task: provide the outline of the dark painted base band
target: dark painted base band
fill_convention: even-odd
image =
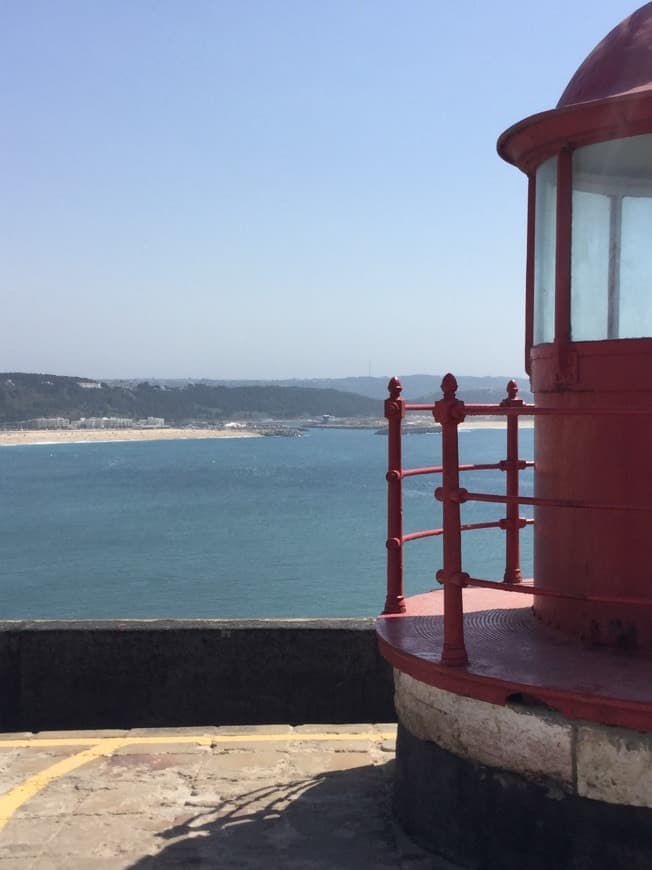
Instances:
[[[430,742],[417,739],[399,721],[394,802],[395,812],[406,832],[422,846],[468,870],[625,870],[649,870],[652,866],[652,809],[618,806],[569,795],[552,781],[535,783],[513,773],[460,758]]]

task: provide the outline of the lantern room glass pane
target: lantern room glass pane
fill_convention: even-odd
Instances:
[[[620,261],[620,288],[619,337],[652,337],[652,196],[647,197],[625,197],[622,206],[622,245]]]
[[[573,340],[598,340],[652,336],[652,135],[648,134],[578,148],[573,155],[573,195],[571,281],[571,335]]]
[[[609,240],[610,214],[609,197],[596,193],[574,190],[572,199],[571,306],[571,339],[575,341],[607,339],[608,308]]]
[[[556,240],[557,162],[557,158],[553,157],[540,166],[536,174],[534,281],[534,312],[533,335],[534,344],[552,342],[554,338],[555,264]]]

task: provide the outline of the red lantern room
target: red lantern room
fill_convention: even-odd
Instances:
[[[392,379],[385,408],[389,427],[387,600],[377,626],[380,649],[394,667],[398,720],[396,811],[406,830],[431,849],[465,866],[488,868],[652,867],[652,452],[652,131],[652,3],[648,3],[611,31],[579,67],[555,109],[526,118],[506,131],[497,142],[500,155],[527,174],[529,187],[525,360],[536,404],[524,405],[512,381],[500,406],[465,404],[452,374],[442,381],[443,397],[432,406],[411,404],[402,399],[400,381]],[[493,465],[459,465],[458,426],[469,417],[505,417],[507,434],[505,459]],[[401,424],[407,413],[429,409],[441,427],[442,465],[410,470],[401,463]],[[436,575],[443,588],[409,598],[403,590],[403,548],[422,537],[442,536],[443,563]],[[505,537],[506,568],[502,579],[473,577],[463,569],[461,535],[492,526]],[[436,475],[435,496],[443,508],[441,529],[403,530],[402,486],[414,474]],[[521,578],[518,536],[532,520],[520,516],[522,505],[534,506],[534,577]],[[504,494],[488,493],[466,486],[466,472],[478,474],[490,467],[505,472]],[[463,506],[471,501],[505,505],[501,521],[465,524]],[[519,456],[519,418],[535,417],[534,462]],[[520,495],[520,472],[534,464],[534,496]]]
[[[589,502],[617,505],[621,510],[568,511],[561,521],[554,510],[537,507],[535,529],[535,579],[544,588],[614,600],[585,604],[559,598],[535,598],[534,609],[539,618],[590,643],[652,653],[652,608],[638,599],[652,596],[650,513],[625,508],[649,505],[652,494],[652,462],[648,459],[652,420],[648,413],[652,407],[652,4],[648,4],[611,32],[585,60],[565,90],[556,109],[526,119],[504,133],[497,144],[500,155],[528,174],[530,191],[527,296],[526,363],[537,406],[586,411],[613,409],[617,413],[542,417],[536,420],[536,494],[544,498],[583,499]]]

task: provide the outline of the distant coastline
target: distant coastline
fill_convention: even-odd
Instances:
[[[208,428],[196,429],[168,428],[136,429],[126,429],[58,430],[42,430],[0,431],[0,446],[11,446],[45,444],[103,442],[142,441],[223,438],[257,438],[262,436],[257,432],[228,429],[212,429]]]
[[[506,429],[506,418],[501,419],[483,420],[469,418],[459,425],[459,431],[481,429],[485,430],[502,429]],[[534,429],[534,420],[531,416],[519,419],[519,429]]]
[[[258,438],[271,434],[295,434],[294,430],[255,431],[229,428],[199,428],[195,429],[170,427],[145,429],[138,428],[102,429],[56,429],[0,430],[0,447],[26,445],[76,443],[95,443],[139,441],[207,439]],[[496,429],[506,428],[505,420],[466,420],[460,426],[460,431]],[[312,422],[308,428],[341,429],[345,430],[358,429],[376,429],[379,421],[372,425],[362,425],[349,421],[349,424],[335,424],[317,425]],[[427,426],[405,426],[406,433],[419,433],[433,430],[432,423]],[[520,429],[533,428],[533,419],[520,420]]]

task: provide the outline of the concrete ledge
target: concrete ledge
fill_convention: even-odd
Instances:
[[[454,694],[420,682],[405,674],[395,671],[395,704],[400,719],[413,735],[423,740],[430,740],[446,750],[489,766],[511,770],[533,778],[550,777],[569,789],[574,784],[574,735],[572,725],[560,715],[552,711],[496,705]]]
[[[37,731],[47,729],[113,728],[282,723],[394,721],[391,669],[377,651],[373,619],[289,620],[127,620],[105,621],[0,621],[0,731]]]
[[[577,728],[576,743],[577,791],[580,796],[611,803],[652,808],[652,735],[623,729],[603,727],[586,723]]]

